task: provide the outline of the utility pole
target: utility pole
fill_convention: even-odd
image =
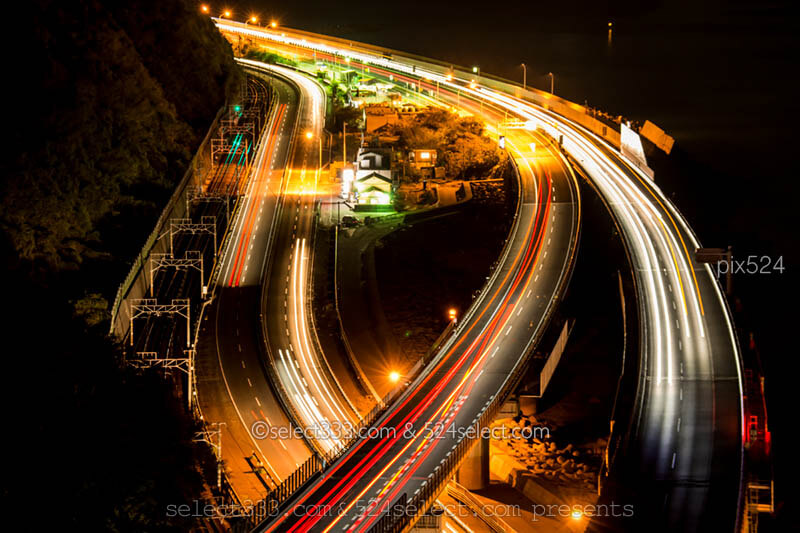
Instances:
[[[525,63],[521,63],[521,65],[523,69],[523,90],[526,90],[527,69],[527,68]]]
[[[554,76],[552,72],[549,72],[548,75],[550,78],[551,84],[551,88],[550,93],[554,95]]]

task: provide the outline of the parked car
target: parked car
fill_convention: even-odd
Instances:
[[[344,215],[341,220],[341,224],[345,227],[354,227],[359,226],[360,222],[356,217],[349,215]]]

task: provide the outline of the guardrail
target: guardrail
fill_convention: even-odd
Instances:
[[[413,70],[409,74],[415,74],[417,67],[442,76],[452,75],[473,80],[481,84],[548,109],[580,124],[620,149],[621,137],[618,124],[615,120],[612,127],[591,108],[570,101],[548,92],[529,87],[524,88],[516,82],[497,76],[480,72],[476,73],[465,67],[375,45],[318,34],[311,32],[283,27],[275,31],[265,28],[257,28],[226,19],[214,19],[221,31],[227,31],[241,35],[281,42],[297,48],[326,51],[327,43],[336,43],[341,47],[336,53],[344,57],[351,57],[359,61],[359,56],[366,56],[370,63],[386,66],[387,62],[400,60]],[[669,153],[675,140],[650,121],[646,121],[640,133],[657,147]]]
[[[237,522],[233,528],[236,533],[251,531],[264,521],[276,516],[295,495],[303,488],[307,486],[328,469],[342,456],[347,452],[354,443],[364,437],[364,430],[371,427],[387,410],[397,396],[408,386],[408,381],[397,386],[375,405],[371,411],[356,424],[346,428],[351,437],[342,442],[333,450],[324,454],[314,454],[278,486],[269,492],[265,498],[255,505],[247,516]]]
[[[400,510],[394,512],[391,506],[386,514],[370,529],[370,533],[398,533],[410,530],[416,518],[424,514],[430,507],[477,440],[468,438],[467,435],[481,435],[484,428],[488,427],[506,399],[516,387],[522,377],[521,370],[526,367],[533,354],[533,347],[536,346],[544,333],[544,328],[537,326],[536,335],[531,338],[524,351],[496,394],[492,395],[470,425],[471,430],[463,431],[464,435],[453,447],[425,481],[417,494]],[[580,197],[573,174],[570,183],[576,194],[576,211],[573,226],[572,248],[567,260],[566,268],[562,271],[556,286],[555,296],[550,300],[539,324],[547,324],[572,273],[579,236],[580,220]],[[486,288],[497,277],[497,268],[481,293],[482,298]],[[506,242],[506,249],[501,257],[505,260],[513,237]],[[473,305],[466,316],[470,317],[480,305]],[[516,234],[518,217],[516,217],[513,235]],[[519,173],[514,162],[516,172],[519,180]],[[459,328],[455,333],[456,338],[460,332]],[[461,327],[468,322],[466,317]],[[522,200],[518,199],[518,210]]]
[[[463,437],[447,454],[405,509],[400,513],[390,512],[381,518],[371,530],[377,532],[397,532],[409,529],[417,517],[423,514],[433,503],[436,497],[466,456],[475,441]],[[540,339],[544,329],[538,326],[536,335],[531,339],[512,371],[501,386],[497,394],[491,396],[471,425],[474,431],[472,435],[480,435],[483,428],[487,427],[506,398],[516,386],[521,378],[520,370],[526,366],[532,355],[532,348]],[[572,271],[579,232],[578,227],[574,227],[574,236],[567,266],[562,272],[556,287],[556,296],[550,302],[541,320],[540,325],[548,321]],[[510,251],[510,245],[514,240],[518,231],[521,206],[521,186],[518,169],[512,156],[511,160],[516,173],[519,191],[514,219],[509,238],[505,242],[503,251],[496,265],[502,264],[507,258]],[[497,278],[500,269],[495,268],[480,292],[479,297],[466,313],[461,325],[448,340],[447,345],[460,334],[461,329],[474,314],[485,298],[486,290]],[[348,443],[336,457],[342,456],[349,445]],[[439,350],[433,360],[437,360],[444,350]],[[603,136],[608,139],[607,130],[603,129]],[[414,509],[415,513],[409,514],[406,509]],[[579,205],[579,193],[576,199]]]

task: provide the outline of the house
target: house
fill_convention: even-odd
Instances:
[[[398,113],[391,107],[384,105],[368,105],[364,107],[364,113],[366,132],[370,133],[388,124],[394,124],[398,123],[400,119]]]
[[[437,156],[437,151],[434,149],[417,149],[409,152],[408,157],[409,163],[416,168],[421,169],[436,166]]]
[[[352,188],[356,201],[356,210],[361,206],[391,206],[392,196],[396,189],[396,174],[392,168],[391,150],[387,148],[362,147],[359,151],[355,165]],[[362,211],[370,209],[362,207]]]

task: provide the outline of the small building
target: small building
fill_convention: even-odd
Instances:
[[[436,166],[437,156],[437,151],[434,149],[419,149],[409,152],[408,157],[409,163],[414,167],[418,169],[428,168]]]
[[[366,132],[370,133],[389,124],[395,124],[399,122],[400,118],[397,112],[392,107],[385,105],[366,105],[364,108],[364,113]]]
[[[391,149],[386,148],[362,147],[359,151],[355,165],[355,172],[353,177],[352,190],[356,200],[356,210],[367,210],[388,208],[392,205],[392,198],[397,186],[395,173],[392,167]]]

